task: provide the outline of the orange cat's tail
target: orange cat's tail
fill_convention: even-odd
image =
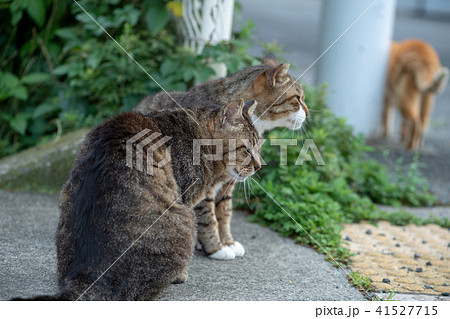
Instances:
[[[416,68],[414,75],[414,79],[417,87],[421,92],[429,92],[435,94],[442,92],[446,85],[449,75],[449,71],[447,67],[442,67],[436,72],[432,72],[429,68],[423,67],[421,68]]]
[[[444,89],[447,83],[449,75],[449,69],[445,67],[442,67],[434,76],[433,81],[431,85],[428,90],[428,91],[436,94],[442,92]]]

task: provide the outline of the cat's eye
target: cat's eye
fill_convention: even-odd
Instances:
[[[301,103],[301,97],[297,95],[295,96],[297,100]]]
[[[247,146],[246,148],[246,152],[250,155],[252,155],[251,152],[251,151]]]

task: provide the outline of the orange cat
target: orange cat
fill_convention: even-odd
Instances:
[[[435,95],[441,92],[446,85],[449,71],[447,67],[442,67],[438,56],[435,50],[428,44],[420,40],[411,39],[401,42],[393,42],[392,45],[388,69],[383,114],[383,122],[384,136],[387,137],[390,132],[390,124],[392,116],[392,107],[397,105],[403,118],[401,133],[401,137],[402,141],[407,141],[407,149],[416,149],[420,147],[423,141],[423,136],[427,128],[430,116],[434,103]]]

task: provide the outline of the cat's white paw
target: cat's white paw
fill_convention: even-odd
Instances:
[[[239,242],[235,241],[233,245],[227,246],[230,247],[234,252],[236,257],[240,257],[244,255],[245,254],[245,250],[244,248]]]
[[[235,258],[236,256],[235,252],[229,247],[231,246],[225,246],[220,250],[218,251],[213,254],[208,256],[209,258],[223,260],[231,260]]]

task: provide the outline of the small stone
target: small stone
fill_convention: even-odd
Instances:
[[[448,286],[448,284],[447,283],[443,283],[443,286]]]
[[[414,253],[414,259],[416,259],[420,258],[420,255],[418,253]]]
[[[372,284],[373,282],[373,280],[369,278],[369,280]]]
[[[429,260],[426,264],[426,266],[431,266],[432,264]]]
[[[449,244],[448,242],[447,247],[450,247],[450,243]]]
[[[394,246],[399,247],[400,247],[400,244],[398,243]]]
[[[368,229],[366,232],[366,234],[371,235],[373,233],[372,230]]]
[[[444,257],[440,257],[440,260],[444,260]]]
[[[423,286],[427,289],[435,289],[431,286],[426,284],[426,285]]]
[[[391,239],[395,241],[396,239],[396,237],[394,237]]]
[[[386,278],[383,278],[382,282],[385,283],[390,284],[390,279]]]
[[[428,242],[426,240],[422,240],[422,244],[426,244]]]
[[[252,235],[251,238],[251,239],[255,239],[256,237],[256,235]]]
[[[415,270],[413,269],[408,267],[408,272],[411,272],[409,271],[413,272]]]
[[[402,266],[401,269],[406,269],[406,266]]]
[[[385,237],[387,236],[383,233],[380,233],[379,236],[381,236]]]
[[[371,292],[368,296],[369,299],[372,299],[376,298],[376,294],[372,292],[372,294]]]
[[[440,294],[443,296],[449,296],[450,294],[448,292],[444,292]]]
[[[423,272],[423,269],[421,268],[416,268],[416,270],[414,271],[421,273],[419,272]]]
[[[347,241],[352,241],[352,239],[348,236],[346,236],[345,239]]]

